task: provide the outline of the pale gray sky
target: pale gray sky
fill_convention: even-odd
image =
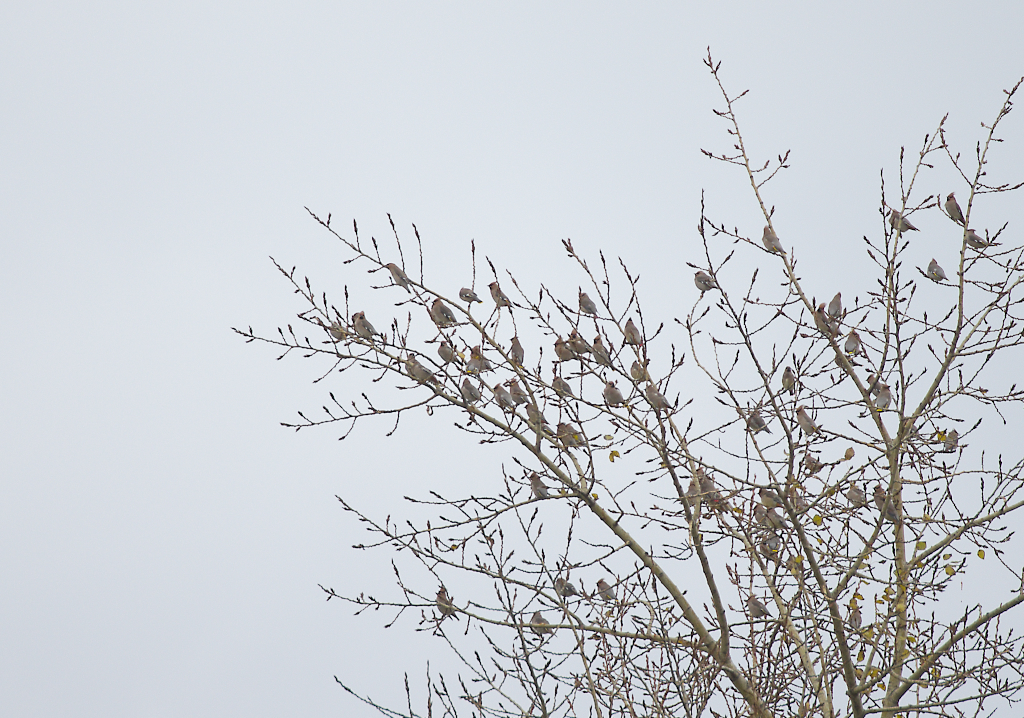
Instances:
[[[245,345],[228,330],[233,325],[271,330],[300,308],[266,258],[271,254],[337,294],[348,277],[339,251],[304,213],[305,204],[346,227],[355,216],[366,234],[388,237],[386,211],[404,228],[415,222],[426,240],[428,275],[455,285],[468,269],[468,241],[527,281],[557,286],[566,236],[582,251],[625,256],[643,276],[647,306],[694,300],[673,283],[688,277],[702,187],[713,215],[752,234],[763,223],[741,175],[703,159],[699,148],[728,149],[714,84],[700,61],[710,45],[732,90],[752,90],[738,107],[753,153],[764,160],[790,148],[792,167],[769,190],[780,234],[797,247],[806,273],[821,272],[852,294],[864,259],[859,237],[876,229],[880,167],[893,179],[900,145],[913,152],[947,111],[950,137],[966,155],[1024,67],[1021,3],[674,3],[517,3],[507,8],[475,3],[188,3],[5,3],[0,12],[0,197],[3,409],[0,430],[0,702],[6,716],[365,715],[332,681],[335,673],[386,698],[398,691],[402,670],[420,677],[432,642],[406,624],[384,631],[385,617],[353,619],[349,609],[324,602],[317,582],[339,588],[388,584],[389,570],[348,549],[363,536],[332,498],[338,492],[379,513],[432,482],[461,479],[453,447],[410,429],[386,440],[384,425],[360,427],[357,441],[337,442],[331,429],[293,434],[277,424],[324,403],[314,366]],[[1024,163],[1024,125],[1014,112],[989,171],[1017,181]],[[963,189],[944,167],[922,182],[925,193]],[[982,222],[1022,221],[1019,198]],[[388,300],[364,295],[370,316],[386,316]],[[501,457],[493,452],[475,465],[492,468]]]

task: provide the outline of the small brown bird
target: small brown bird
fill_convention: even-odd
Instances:
[[[763,232],[762,241],[765,247],[768,251],[781,254],[785,253],[784,249],[776,233],[772,230],[770,226],[766,225]]]
[[[841,292],[838,292],[829,303],[827,309],[828,316],[837,320],[842,318],[843,312],[841,296]]]
[[[551,634],[554,630],[549,623],[542,616],[541,612],[538,610],[532,615],[530,622],[530,627],[532,631],[538,635]]]
[[[856,482],[851,482],[851,486],[845,495],[853,506],[858,509],[867,506],[868,501],[865,492],[857,486]]]
[[[776,508],[765,511],[764,522],[776,530],[788,530],[790,527],[783,515]]]
[[[578,596],[579,594],[575,586],[566,579],[565,579],[560,576],[554,580],[554,589],[557,595],[563,598],[568,598],[574,596]]]
[[[550,434],[553,433],[548,425],[542,412],[532,402],[526,404],[526,409],[528,420],[528,424],[533,428],[543,430]]]
[[[827,337],[834,337],[837,332],[837,328],[829,319],[825,311],[825,303],[820,303],[813,313],[814,322],[818,330]]]
[[[604,401],[611,406],[618,406],[624,404],[625,400],[620,390],[619,390],[614,382],[607,381],[603,393]]]
[[[411,293],[410,280],[404,271],[394,263],[389,263],[384,266],[388,269],[395,284],[407,290],[407,292]]]
[[[791,367],[787,366],[784,371],[782,378],[782,383],[783,389],[793,395],[796,395],[797,381],[796,375]]]
[[[509,351],[509,357],[513,364],[522,368],[525,357],[525,352],[517,336],[514,336],[511,341],[511,345]]]
[[[851,330],[847,337],[844,348],[847,353],[851,355],[855,355],[859,353],[861,348],[861,339],[855,329],[851,329]]]
[[[761,487],[758,491],[760,501],[766,509],[773,509],[782,506],[782,498],[777,492],[771,489]]]
[[[910,221],[903,217],[902,214],[894,209],[890,209],[889,222],[891,226],[899,232],[914,231],[919,231],[917,227],[913,225]]]
[[[479,401],[482,397],[480,390],[466,377],[464,380],[460,388],[460,392],[465,402],[471,405]]]
[[[361,311],[354,314],[352,318],[353,323],[353,327],[357,335],[364,339],[372,341],[377,332],[371,323],[366,318],[364,312]]]
[[[580,290],[579,295],[579,308],[580,312],[594,316],[598,315],[598,309],[596,305],[586,293]]]
[[[887,496],[885,492],[880,485],[876,484],[873,494],[873,499],[876,506],[883,515],[885,520],[894,523],[897,521],[898,516],[892,502]]]
[[[482,301],[472,289],[466,288],[462,288],[459,292],[460,299],[468,303],[482,303]]]
[[[851,604],[848,619],[848,623],[852,630],[856,632],[859,632],[862,626],[862,615],[858,604],[855,602]]]
[[[947,278],[945,273],[934,258],[932,258],[927,268],[926,276],[934,281],[939,282],[946,280]]]
[[[509,392],[513,400],[518,405],[526,404],[529,400],[529,397],[527,393],[519,384],[517,379],[512,379],[508,382]]]
[[[746,424],[747,430],[754,434],[764,431],[770,434],[770,430],[767,425],[759,410],[755,408],[746,415]]]
[[[883,382],[878,382],[876,396],[873,402],[877,410],[884,410],[888,408],[892,399],[891,389]]]
[[[328,331],[334,341],[339,342],[345,339],[348,335],[348,333],[344,326],[339,321],[332,321],[328,328]]]
[[[603,578],[598,580],[597,585],[597,595],[602,599],[606,601],[616,601],[616,595],[613,587],[606,581]]]
[[[439,590],[436,597],[436,605],[443,618],[454,615],[456,612],[454,605],[444,586],[442,586]]]
[[[529,478],[532,494],[535,499],[546,499],[550,496],[548,488],[543,482],[540,476],[536,472],[532,472]]]
[[[494,280],[489,286],[490,293],[497,307],[510,307],[511,303],[509,299],[501,289],[498,282]]]
[[[700,290],[702,294],[710,290],[718,287],[716,280],[710,275],[702,270],[700,270],[695,273],[694,280],[696,287]]]
[[[595,359],[599,364],[610,367],[612,362],[608,348],[605,347],[603,343],[600,335],[596,336],[592,346],[592,353]]]
[[[454,362],[458,365],[462,365],[462,360],[458,353],[453,346],[448,340],[439,341],[437,353],[445,364]]]
[[[787,486],[786,492],[786,496],[797,513],[801,513],[807,510],[809,507],[806,501],[798,489],[798,485],[794,483]]]
[[[565,340],[560,336],[558,336],[554,345],[554,350],[558,361],[570,361],[576,359],[577,355],[573,351]]]
[[[466,366],[467,373],[478,375],[484,372],[492,371],[493,367],[490,361],[483,357],[480,344],[471,348],[471,356]]]
[[[562,444],[566,449],[586,446],[586,441],[582,434],[570,423],[559,423],[557,426],[557,437]]]
[[[439,387],[440,384],[435,375],[428,369],[419,363],[416,357],[410,356],[405,361],[406,368],[408,375],[420,384],[431,384]]]
[[[811,418],[807,412],[805,406],[802,405],[797,408],[797,422],[801,430],[808,435],[812,435],[818,432],[819,428]]]
[[[983,249],[989,246],[989,242],[981,237],[972,229],[967,229],[966,232],[965,239],[968,245],[974,249],[979,250]]]
[[[964,216],[955,198],[954,193],[950,192],[947,196],[944,206],[947,215],[955,222],[961,225],[964,225]]]
[[[823,468],[824,468],[824,464],[816,457],[809,453],[806,453],[803,460],[803,464],[804,466],[810,474],[815,474]]]
[[[752,618],[762,618],[770,616],[767,608],[761,601],[751,594],[747,599],[746,604],[748,611]]]
[[[708,503],[708,505],[717,510],[725,510],[729,508],[728,503],[719,491],[713,478],[709,477],[702,468],[698,468],[697,472],[703,500]]]
[[[510,393],[499,383],[494,385],[492,392],[500,408],[510,411],[514,411],[515,406],[515,402]]]
[[[650,376],[647,370],[647,361],[642,364],[637,360],[634,361],[630,369],[630,376],[634,381],[639,382],[650,380]]]
[[[955,428],[945,433],[943,440],[943,447],[944,451],[950,453],[957,450],[959,437],[958,432]]]
[[[429,312],[431,318],[438,327],[445,327],[456,323],[456,317],[450,308],[438,297],[432,302]]]
[[[579,333],[576,329],[573,329],[566,343],[567,343],[570,349],[577,355],[581,355],[589,353],[592,351],[592,347]]]
[[[554,374],[551,385],[555,392],[560,396],[564,397],[575,398],[571,385],[559,376]],[[553,367],[553,372],[555,371]]]
[[[667,399],[657,388],[653,383],[649,383],[645,389],[645,396],[655,411],[666,411],[671,410],[672,406]]]
[[[780,537],[776,533],[772,532],[759,544],[759,552],[766,558],[777,563],[779,562],[779,555],[782,544]]]
[[[630,317],[625,326],[624,333],[625,343],[637,346],[641,345],[643,342],[642,335]]]

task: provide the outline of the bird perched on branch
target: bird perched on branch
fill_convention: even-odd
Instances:
[[[419,363],[416,357],[410,356],[405,360],[405,364],[408,375],[420,384],[429,384],[439,386],[440,384],[435,375],[428,369]]]
[[[842,318],[843,312],[841,296],[841,292],[838,292],[829,303],[827,309],[827,313],[830,318],[838,320]]]
[[[460,388],[460,392],[465,402],[471,405],[479,401],[482,397],[480,390],[466,377],[464,380]]]
[[[374,327],[366,318],[364,312],[360,311],[352,315],[353,327],[356,334],[361,338],[372,341],[374,335],[378,334]]]
[[[718,287],[716,280],[710,275],[702,270],[700,270],[695,273],[694,280],[696,287],[700,290],[702,294],[710,290]]]
[[[557,425],[557,437],[562,444],[566,449],[573,448],[582,447],[586,445],[586,438],[572,424],[563,422]]]
[[[436,597],[436,604],[439,611],[442,615],[442,619],[455,614],[456,610],[450,597],[447,592],[445,587],[441,586]]]
[[[939,282],[946,280],[947,276],[941,267],[934,258],[932,258],[926,270],[926,276],[934,281]]]
[[[480,344],[471,348],[471,356],[466,366],[466,371],[471,374],[480,374],[487,371],[492,371],[493,367],[490,361],[483,357]]]
[[[746,427],[753,435],[763,430],[767,433],[771,433],[766,423],[759,410],[755,408],[748,413],[746,417]]]
[[[672,406],[667,399],[657,388],[653,383],[649,383],[645,389],[645,396],[653,408],[657,411],[666,411],[671,410]]]
[[[575,585],[560,576],[554,580],[554,589],[557,595],[563,598],[567,598],[579,595]]]
[[[564,397],[575,398],[571,385],[555,373],[554,367],[553,370],[553,374],[554,374],[551,385],[555,392],[560,396]]]
[[[783,389],[793,395],[796,395],[797,381],[796,375],[790,366],[786,366],[782,376],[782,383]]]
[[[825,310],[825,303],[820,303],[813,313],[814,322],[818,330],[827,337],[832,337],[836,336],[838,329],[837,324],[830,320]]]
[[[783,502],[781,496],[775,491],[771,489],[761,487],[758,491],[759,498],[762,505],[767,509],[773,509],[782,506]]]
[[[748,611],[752,618],[763,618],[771,615],[765,605],[758,599],[755,596],[751,595],[747,599],[746,604]]]
[[[515,405],[515,401],[509,392],[499,383],[494,385],[492,392],[497,402],[501,408],[510,411],[514,411]]]
[[[459,292],[460,299],[468,303],[482,303],[482,301],[472,289],[466,288],[462,288]]]
[[[531,630],[538,635],[551,634],[554,630],[549,623],[542,616],[541,612],[538,609],[531,618],[530,623]]]
[[[851,482],[850,487],[846,494],[846,496],[853,506],[858,509],[867,506],[868,501],[865,492],[857,486],[856,482]]]
[[[402,268],[398,267],[395,263],[389,263],[384,266],[388,269],[395,284],[407,290],[407,292],[412,293],[410,286],[410,280]]]
[[[768,251],[781,254],[785,253],[784,249],[776,233],[772,230],[770,226],[766,225],[763,232],[762,241]]]
[[[588,314],[594,316],[598,315],[598,309],[596,305],[586,293],[580,290],[579,295],[579,309],[581,313]]]
[[[610,367],[612,363],[608,348],[603,344],[601,336],[597,334],[592,346],[592,353],[594,358],[599,364]]]
[[[445,364],[454,362],[458,365],[462,365],[462,359],[451,343],[447,340],[443,340],[438,345],[438,354]]]
[[[965,239],[968,245],[974,249],[979,250],[983,249],[989,246],[989,242],[981,237],[972,229],[967,229],[966,232]]]
[[[589,353],[592,351],[592,347],[579,333],[576,329],[573,329],[568,338],[567,343],[569,347],[577,356]]]
[[[518,405],[526,404],[529,400],[529,397],[526,391],[519,385],[518,380],[514,378],[508,382],[509,392],[513,400]]]
[[[624,335],[625,343],[637,346],[641,345],[643,342],[642,335],[631,318],[627,322],[624,329]]]
[[[819,428],[811,418],[807,412],[805,406],[802,405],[797,408],[797,422],[801,430],[808,435],[812,435],[818,432]]]
[[[898,516],[892,502],[880,485],[876,484],[873,494],[873,499],[876,506],[887,522],[894,523],[897,521]]]
[[[540,476],[536,472],[532,472],[529,478],[532,494],[537,499],[545,499],[549,498],[549,491],[547,486],[543,482]]]
[[[962,211],[955,198],[954,193],[950,192],[947,196],[946,200],[943,206],[947,215],[955,222],[963,226],[965,220]]]
[[[560,336],[558,336],[554,345],[555,354],[558,360],[563,362],[573,360],[577,358],[577,356],[570,347],[568,343]]]
[[[847,353],[851,355],[855,355],[859,353],[861,348],[861,340],[859,335],[855,329],[851,329],[847,337],[844,348]]]
[[[509,299],[501,289],[498,282],[494,280],[489,286],[490,293],[497,307],[510,307],[511,303]]]
[[[616,599],[614,588],[606,582],[603,578],[598,580],[597,585],[597,595],[602,599],[606,601],[615,601]]]
[[[438,297],[432,302],[429,312],[431,318],[438,327],[445,327],[456,323],[456,317],[450,308]]]
[[[910,221],[904,218],[902,214],[894,209],[891,209],[889,215],[889,222],[891,226],[899,232],[914,231],[919,231],[917,227],[913,225]]]
[[[608,381],[605,385],[603,392],[604,401],[610,406],[618,406],[624,404],[625,400],[620,390],[619,390],[614,382]]]
[[[525,357],[525,352],[519,340],[518,336],[514,336],[511,341],[509,352],[509,358],[515,366],[522,367]]]

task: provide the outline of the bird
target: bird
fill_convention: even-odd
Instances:
[[[465,402],[470,405],[475,403],[481,399],[481,392],[466,376],[460,388],[460,392]]]
[[[328,332],[334,341],[338,342],[343,340],[347,337],[348,333],[344,326],[339,321],[332,321],[328,328]]]
[[[879,386],[882,382],[876,374],[872,373],[868,375],[865,383],[867,391],[873,396],[877,394]]]
[[[470,304],[475,302],[482,303],[482,301],[472,289],[468,288],[463,288],[459,290],[459,298]]]
[[[492,392],[497,402],[502,409],[506,409],[513,412],[515,407],[515,402],[510,393],[499,383],[494,385]]]
[[[817,433],[819,429],[815,423],[807,413],[805,406],[802,405],[797,408],[797,422],[799,426],[805,434],[810,435]]]
[[[793,395],[796,395],[797,381],[796,375],[790,366],[786,366],[782,376],[782,383],[783,389]]]
[[[895,524],[898,517],[892,502],[887,496],[880,485],[876,484],[873,494],[873,499],[876,506],[882,514],[885,520]]]
[[[824,464],[816,457],[809,453],[806,453],[803,460],[803,464],[804,466],[810,474],[815,474],[823,468]]]
[[[385,265],[389,271],[395,284],[407,290],[407,292],[412,293],[410,286],[410,280],[402,268],[398,267],[395,263],[389,263]]]
[[[532,495],[537,499],[546,499],[550,496],[548,488],[543,482],[540,476],[536,472],[532,472],[529,478]]]
[[[806,501],[798,490],[798,486],[795,482],[787,486],[786,495],[796,512],[800,513],[806,511],[809,507]]]
[[[458,365],[462,365],[462,360],[459,354],[448,340],[443,340],[438,345],[437,353],[446,364],[454,362]]]
[[[848,623],[854,631],[859,632],[862,626],[862,616],[858,603],[851,603],[848,619]]]
[[[768,251],[783,254],[785,253],[784,249],[776,233],[772,230],[770,226],[766,225],[763,232],[762,241]]]
[[[695,273],[694,280],[696,287],[700,290],[702,294],[710,290],[718,287],[716,280],[710,275],[702,270],[700,270]]]
[[[616,599],[614,588],[606,581],[602,578],[597,581],[597,595],[602,599],[606,601],[615,601]]]
[[[758,491],[760,502],[767,509],[773,509],[782,506],[783,504],[781,496],[775,491],[769,488],[761,487]]]
[[[609,351],[604,345],[600,335],[597,335],[592,346],[592,353],[595,359],[599,364],[610,367],[611,365],[611,359]]]
[[[364,312],[360,311],[352,315],[353,327],[357,335],[364,339],[372,341],[373,337],[377,333],[374,327],[366,318]]]
[[[442,615],[442,618],[454,615],[456,612],[454,605],[444,586],[441,586],[436,596],[436,604],[439,611]]]
[[[580,290],[579,295],[579,308],[580,312],[594,316],[598,315],[598,309],[596,305],[588,295],[588,294]]]
[[[538,609],[531,618],[530,623],[531,630],[538,635],[550,634],[554,630],[551,626],[542,616],[541,612]]]
[[[522,367],[525,357],[525,352],[517,336],[514,336],[511,341],[509,352],[509,358],[515,366]]]
[[[945,273],[934,258],[932,258],[927,268],[926,276],[934,281],[939,282],[948,279]]]
[[[765,605],[758,599],[754,595],[749,595],[746,601],[747,608],[752,618],[763,618],[771,615]]]
[[[844,348],[847,353],[851,355],[855,355],[859,353],[861,346],[861,340],[859,335],[854,328],[851,330],[847,337]]]
[[[630,369],[630,375],[634,381],[639,382],[650,380],[650,376],[647,370],[647,360],[642,365],[639,360],[634,360],[634,361]]]
[[[873,403],[877,410],[882,410],[887,409],[891,402],[892,396],[890,388],[883,382],[878,382],[876,396]]]
[[[945,452],[953,452],[957,450],[959,437],[957,429],[952,429],[944,434],[943,443],[943,448]]]
[[[714,479],[710,477],[704,472],[703,468],[698,468],[697,473],[702,497],[712,508],[724,510],[729,508],[727,502],[717,488]]]
[[[577,447],[581,447],[586,445],[586,441],[582,434],[570,423],[559,423],[557,426],[557,432],[556,436],[566,449]]]
[[[968,245],[973,248],[979,250],[988,247],[989,242],[981,237],[972,229],[967,229],[966,232],[965,239]]]
[[[834,319],[840,319],[843,314],[842,302],[841,297],[841,292],[838,292],[829,303],[827,309],[828,316]]]
[[[580,355],[590,353],[592,349],[591,345],[582,337],[576,329],[573,329],[568,338],[567,343],[569,347],[576,355]]]
[[[891,226],[899,232],[914,231],[919,231],[917,227],[913,225],[910,221],[904,218],[902,214],[894,209],[890,209],[889,222]]]
[[[577,358],[577,356],[573,351],[565,340],[559,335],[554,345],[554,350],[558,361],[570,361]]]
[[[606,403],[611,406],[618,406],[624,404],[625,400],[620,390],[619,390],[614,382],[608,381],[605,385],[603,392],[603,397]]]
[[[746,417],[746,428],[753,434],[763,431],[770,434],[770,430],[767,425],[759,410],[755,408],[748,413]]]
[[[509,299],[501,289],[498,282],[494,280],[489,286],[490,293],[497,307],[510,307],[511,303]]]
[[[556,374],[554,374],[551,385],[554,390],[559,396],[566,397],[575,398],[571,386],[566,381]],[[553,367],[553,372],[555,371]]]
[[[518,405],[526,404],[529,400],[529,397],[527,393],[519,384],[517,379],[513,378],[508,382],[509,392],[513,400]]]
[[[825,311],[825,303],[820,303],[813,313],[814,322],[819,331],[827,337],[833,337],[837,334],[837,329],[829,319]]]
[[[471,348],[471,356],[466,366],[466,371],[471,374],[480,374],[484,372],[494,370],[490,361],[483,357],[480,344]]]
[[[785,530],[789,529],[789,525],[785,518],[777,509],[773,508],[766,511],[764,515],[764,521],[762,522],[777,530]]]
[[[857,486],[856,482],[851,482],[850,488],[845,495],[853,506],[858,509],[867,506],[868,501],[865,492]]]
[[[625,343],[637,346],[641,345],[643,342],[641,334],[631,318],[626,323],[624,331]]]
[[[438,297],[432,303],[429,310],[429,314],[434,323],[440,327],[451,325],[456,323],[456,317],[450,308]]]
[[[962,211],[955,198],[954,193],[950,192],[947,196],[944,205],[945,212],[954,222],[963,225],[965,221]]]
[[[419,363],[416,357],[410,356],[405,360],[405,364],[408,375],[420,384],[428,384],[439,385],[439,382],[434,374],[428,369]]]
[[[560,576],[554,580],[554,589],[557,595],[563,598],[566,598],[579,595],[575,585]]]
[[[657,411],[666,411],[671,410],[672,406],[667,399],[657,388],[653,383],[649,383],[645,389],[645,396],[653,408]]]
[[[533,428],[543,430],[549,433],[553,433],[548,425],[542,412],[531,402],[532,403],[527,403],[526,408],[528,420],[528,424]]]
[[[779,560],[779,554],[782,543],[780,537],[775,532],[771,532],[759,543],[759,551],[764,557],[777,563]]]

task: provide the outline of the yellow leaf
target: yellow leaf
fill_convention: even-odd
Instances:
[[[916,550],[921,551],[925,550],[927,546],[927,545],[925,541],[919,541],[916,545]]]
[[[950,566],[948,564],[945,568],[945,571],[948,576],[952,576],[955,574],[955,570]]]
[[[814,525],[819,527],[823,524],[823,520],[821,516],[819,515],[815,515],[812,520],[814,524]]]
[[[611,435],[604,435],[604,440],[608,441],[612,441],[614,437]]]
[[[853,447],[851,447],[846,450],[844,457],[848,462],[850,460],[854,457],[855,453]]]
[[[862,663],[865,659],[865,652],[863,648],[861,648],[858,654],[857,661]],[[858,677],[859,679],[862,674],[862,670],[858,668],[855,673],[860,674]]]
[[[609,455],[610,461],[614,463],[615,459],[620,457],[621,456],[619,452],[616,450],[612,450]]]
[[[942,556],[943,560],[948,560],[951,558],[951,554],[949,553],[947,553]]]
[[[985,553],[984,549],[979,549],[977,553],[979,557],[979,558],[984,559],[985,557]]]
[[[595,501],[596,500],[599,498],[597,493],[595,492],[593,494],[592,492],[592,497]]]
[[[907,637],[907,641],[912,644],[914,644],[917,642],[917,638],[913,636],[909,635]]]

